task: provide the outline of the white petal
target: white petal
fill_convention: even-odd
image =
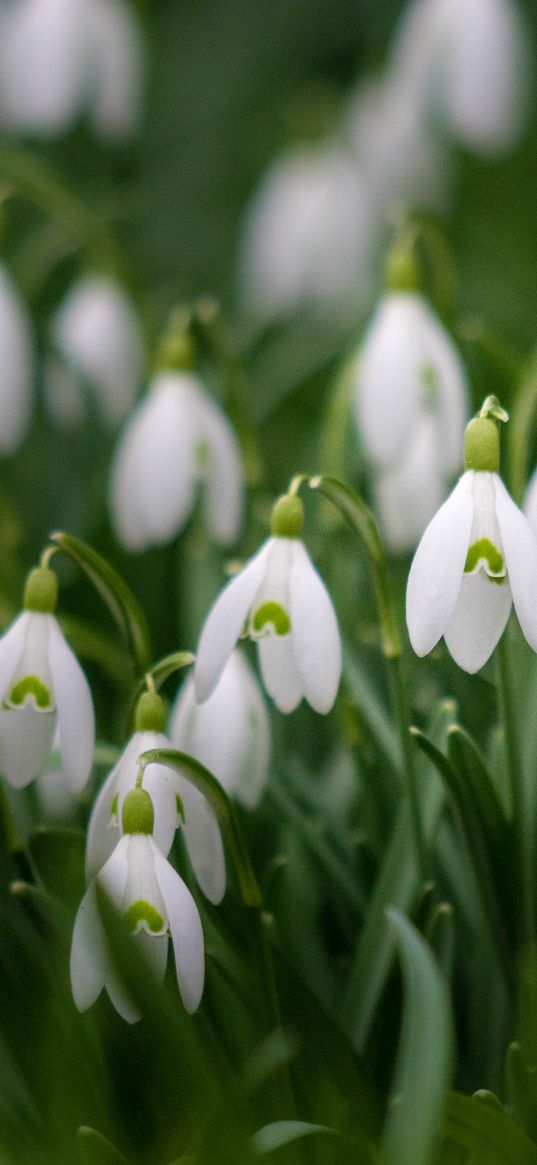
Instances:
[[[92,11],[93,24],[94,80],[93,120],[98,133],[109,139],[123,139],[134,132],[140,119],[143,75],[143,46],[140,29],[131,6],[119,0],[93,0]]]
[[[500,531],[508,577],[513,597],[513,602],[522,631],[533,650],[537,651],[537,540],[526,518],[515,504],[498,476],[494,474],[494,484],[496,499],[496,513]]]
[[[4,268],[0,265],[0,454],[4,455],[14,452],[19,445],[29,424],[32,402],[33,361],[30,319],[21,298],[11,282]]]
[[[463,669],[472,675],[486,663],[505,629],[512,603],[511,589],[508,582],[498,583],[492,581],[480,570],[477,574],[463,576],[455,610],[444,633],[445,641],[454,660]]]
[[[162,982],[166,968],[169,938],[167,933],[162,935],[151,935],[142,929],[136,934],[132,935],[133,942],[140,952],[143,959],[147,962],[154,977],[158,982]]]
[[[186,847],[196,879],[205,896],[215,905],[221,901],[225,892],[226,878],[225,857],[220,829],[213,813],[202,794],[185,779],[181,782],[180,793],[183,804],[185,820],[182,830]]]
[[[28,626],[32,612],[24,610],[17,617],[0,638],[0,703],[4,702],[8,690],[11,686],[16,669],[24,651]]]
[[[128,876],[128,863],[129,845],[132,835],[124,835],[116,845],[111,856],[99,872],[96,880],[110,899],[113,906],[117,911],[122,911],[124,894]]]
[[[243,475],[240,450],[234,431],[223,410],[200,389],[197,404],[202,432],[209,449],[209,462],[206,475],[206,502],[208,523],[216,540],[225,545],[237,540],[240,533],[243,503]]]
[[[174,949],[179,990],[186,1010],[190,1013],[194,1012],[199,1005],[203,991],[204,979],[204,941],[199,913],[194,899],[178,875],[155,845],[155,869],[158,882],[166,907]]]
[[[13,787],[21,789],[40,774],[52,749],[57,721],[57,712],[41,712],[27,705],[17,710],[0,710],[0,772]]]
[[[290,575],[291,623],[292,649],[296,666],[301,678],[304,695],[314,710],[323,714],[329,712],[335,700],[341,675],[341,645],[337,620],[328,591],[312,563],[302,543],[296,541]]]
[[[196,698],[201,702],[209,697],[216,686],[229,657],[245,624],[251,605],[262,582],[268,557],[275,540],[270,538],[262,546],[256,555],[250,559],[242,571],[229,581],[209,612],[200,637],[194,674]]]
[[[73,791],[80,791],[87,782],[92,767],[95,736],[94,710],[89,686],[80,665],[67,643],[54,616],[49,618],[49,661],[52,675],[54,696],[58,717],[59,746],[61,753],[63,770],[68,784]]]
[[[98,912],[94,880],[89,885],[76,916],[70,956],[70,972],[73,995],[76,1006],[80,1011],[84,1011],[94,1003],[104,986],[106,969],[105,940],[102,926]]]
[[[154,812],[153,839],[166,858],[172,846],[178,824],[177,794],[180,793],[180,778],[174,770],[159,764],[149,764],[144,771],[143,786],[152,798]],[[143,732],[140,752],[155,748],[172,748],[171,742],[162,734]]]
[[[410,640],[417,655],[422,656],[428,653],[443,635],[454,611],[461,583],[468,548],[473,515],[472,494],[472,472],[467,472],[462,477],[450,496],[428,526],[420,542],[410,570],[406,598],[406,614]]]
[[[119,776],[126,761],[127,748],[104,782],[94,803],[88,826],[86,850],[85,872],[87,881],[95,875],[104,865],[113,851],[119,839],[119,827],[111,826],[112,806],[118,791]]]
[[[528,483],[524,500],[523,511],[535,535],[537,536],[537,468],[533,473]]]
[[[439,460],[439,445],[442,439],[432,414],[424,414],[417,423],[409,446],[396,464],[385,471],[379,471],[374,480],[374,490],[380,525],[384,541],[391,552],[397,554],[412,550],[416,547],[425,529],[445,499],[446,493],[445,473]]]
[[[88,80],[89,56],[87,13],[86,4],[72,0],[20,0],[12,6],[4,25],[0,61],[0,72],[3,113],[9,128],[49,137],[64,132],[78,115]]]
[[[296,665],[291,636],[267,635],[257,641],[258,657],[264,686],[280,711],[286,714],[292,712],[299,704],[303,695],[303,682]]]
[[[446,474],[458,473],[461,468],[464,433],[469,411],[468,389],[464,367],[451,337],[428,305],[424,302],[423,331],[424,352],[434,379],[430,399],[424,398],[425,409],[433,416],[437,435],[435,446],[439,465]]]

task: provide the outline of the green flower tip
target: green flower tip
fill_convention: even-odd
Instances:
[[[32,570],[28,576],[25,584],[23,604],[25,609],[44,613],[53,613],[56,609],[58,594],[58,582],[56,573],[47,567],[39,567]]]
[[[157,371],[188,371],[194,368],[196,360],[195,344],[190,329],[191,317],[189,312],[179,310],[173,313],[168,327],[161,339],[156,358]]]
[[[415,254],[415,231],[408,232],[401,238],[397,239],[388,254],[386,263],[385,280],[386,290],[390,292],[405,291],[416,292],[421,290],[422,280],[420,266]]]
[[[154,691],[146,691],[141,695],[136,706],[135,723],[136,731],[148,731],[163,732],[165,727],[166,719],[166,707],[164,702],[160,696]]]
[[[464,437],[464,469],[497,473],[499,469],[500,455],[500,445],[498,428],[494,420],[489,417],[480,417],[471,420],[466,429]]]
[[[142,788],[134,788],[127,795],[123,803],[122,822],[124,834],[152,834],[154,825],[154,812],[152,800],[148,792]]]
[[[302,534],[304,515],[303,503],[297,495],[286,494],[280,497],[273,507],[271,519],[271,534],[278,537],[300,538]]]

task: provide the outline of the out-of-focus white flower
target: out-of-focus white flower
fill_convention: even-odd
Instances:
[[[365,336],[357,362],[354,410],[357,427],[376,478],[380,517],[388,544],[395,552],[412,548],[444,496],[450,477],[460,467],[462,441],[467,413],[467,392],[464,371],[452,341],[421,295],[414,291],[393,291],[383,297]]]
[[[270,730],[268,714],[257,682],[243,654],[238,651],[233,651],[211,696],[201,705],[196,702],[193,677],[187,677],[179,691],[172,713],[170,734],[174,747],[192,756],[208,768],[220,782],[227,793],[236,797],[248,809],[254,808],[260,797],[267,775],[270,750]]]
[[[149,392],[128,421],[117,448],[112,471],[110,497],[112,516],[119,539],[129,550],[140,551],[151,545],[163,544],[174,538],[184,526],[192,510],[199,481],[205,482],[205,504],[207,523],[214,538],[222,544],[232,543],[238,538],[242,514],[243,480],[239,447],[232,428],[222,409],[208,395],[195,375],[182,371],[169,371],[156,376]]]
[[[427,528],[415,554],[408,581],[406,609],[410,639],[415,652],[421,656],[428,654],[443,635],[451,655],[461,668],[473,674],[485,664],[503,632],[513,603],[524,635],[532,648],[537,651],[537,541],[527,520],[512,500],[498,475],[499,443],[494,421],[484,414],[469,424],[465,441],[466,472]]]
[[[4,267],[0,264],[0,454],[5,455],[14,452],[24,437],[31,416],[33,363],[30,323],[26,310]]]
[[[91,769],[94,744],[94,714],[90,690],[81,668],[63,636],[54,614],[57,591],[56,575],[45,567],[30,574],[25,593],[25,609],[0,639],[0,772],[16,788],[24,787],[42,771],[53,748],[58,748],[64,781],[71,790],[77,792],[85,785]]]
[[[50,362],[47,372],[47,393],[51,411],[59,422],[68,425],[76,423],[84,414],[79,379],[93,388],[105,420],[112,426],[123,419],[132,406],[143,370],[144,358],[144,344],[139,322],[133,306],[118,283],[107,276],[90,275],[80,279],[73,285],[52,319],[51,336],[54,347],[64,363]]]
[[[341,648],[338,625],[330,597],[300,538],[303,518],[301,499],[287,496],[280,499],[273,510],[272,535],[237,576],[229,582],[211,609],[202,630],[194,672],[196,699],[201,702],[209,698],[216,687],[235,644],[246,626],[248,633],[257,643],[258,655],[265,688],[281,711],[287,713],[293,711],[304,697],[316,712],[328,714],[336,697],[341,671]]]
[[[142,1014],[122,982],[115,968],[100,915],[97,887],[108,897],[113,907],[123,915],[138,949],[149,963],[156,978],[161,980],[164,976],[167,958],[168,936],[172,937],[179,990],[186,1010],[193,1013],[200,1004],[204,980],[204,943],[200,917],[195,901],[180,877],[167,861],[151,835],[152,823],[151,799],[144,789],[135,789],[126,797],[123,813],[124,834],[106,863],[89,885],[76,917],[72,943],[70,965],[72,989],[76,1006],[82,1012],[91,1006],[105,987],[115,1008],[127,1022],[134,1023]],[[139,797],[148,798],[140,813]]]
[[[523,510],[532,529],[537,537],[537,470],[535,470],[528,483],[523,505]]]
[[[353,308],[363,299],[371,283],[374,219],[363,172],[349,149],[329,142],[318,147],[298,146],[282,155],[264,175],[247,209],[239,259],[239,282],[241,298],[249,312],[269,317],[290,314],[306,306],[337,311],[346,302]]]
[[[97,133],[106,138],[119,139],[130,135],[135,129],[139,118],[142,72],[142,48],[140,30],[131,7],[123,0],[13,0],[2,24],[2,41],[0,47],[0,118],[8,131],[44,137],[53,137],[66,132],[86,110]]]
[[[394,43],[391,64],[392,73],[413,89],[413,101],[441,120],[454,137],[470,148],[486,154],[499,154],[513,147],[523,128],[528,105],[530,63],[526,32],[519,8],[514,0],[418,0],[414,0],[404,12]]]
[[[213,812],[200,792],[174,770],[160,764],[151,764],[144,769],[144,786],[151,797],[154,808],[154,823],[153,834],[155,842],[166,858],[171,848],[176,828],[181,824],[185,844],[197,881],[206,897],[215,904],[221,901],[225,891],[226,879],[225,858],[220,830]],[[91,878],[107,861],[117,843],[125,798],[135,785],[138,768],[137,759],[142,753],[151,749],[169,749],[173,746],[163,731],[166,716],[163,702],[154,692],[141,696],[137,711],[137,729],[128,742],[117,764],[106,779],[97,797],[89,823],[86,853],[86,878]],[[185,817],[182,821],[178,811],[178,797]]]

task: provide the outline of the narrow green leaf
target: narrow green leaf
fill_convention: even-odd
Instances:
[[[529,1067],[524,1056],[523,1049],[519,1043],[512,1042],[507,1052],[506,1071],[508,1092],[514,1117],[521,1124],[532,1139],[537,1141],[537,1070],[533,1067]]]
[[[82,1159],[86,1165],[128,1165],[127,1158],[106,1138],[96,1130],[88,1126],[80,1126],[77,1131],[78,1138]]]
[[[327,1126],[292,1120],[283,1120],[272,1123],[261,1128],[252,1136],[251,1141],[252,1148],[260,1155],[267,1155],[291,1143],[311,1136],[320,1135],[338,1140],[344,1139],[342,1134]]]
[[[450,1093],[446,1099],[444,1126],[444,1134],[460,1146],[476,1156],[481,1165],[494,1159],[494,1155],[499,1155],[504,1165],[537,1165],[537,1147],[517,1124],[506,1113],[479,1100],[457,1093]]]
[[[137,670],[144,673],[147,669],[151,658],[151,648],[148,628],[145,616],[136,600],[120,575],[106,560],[91,547],[81,540],[63,532],[56,532],[51,535],[51,541],[72,559],[84,572],[93,584],[112,614],[125,640]]]
[[[433,1148],[441,1129],[442,1113],[451,1065],[452,1031],[450,1003],[445,983],[429,948],[415,927],[397,910],[389,909],[387,913],[400,953],[405,991],[402,1030],[392,1104],[384,1129],[382,1141],[383,1162],[387,1165],[429,1165]]]
[[[346,651],[343,660],[344,677],[352,695],[356,701],[359,711],[381,754],[394,772],[400,774],[402,761],[397,734],[394,724],[381,700],[377,694],[364,668],[359,666],[355,659]]]
[[[143,768],[152,763],[161,764],[173,769],[197,788],[208,801],[216,816],[227,843],[237,876],[244,904],[248,906],[260,906],[262,901],[260,891],[240,829],[237,816],[233,804],[216,778],[198,761],[184,753],[171,749],[152,749],[140,755],[139,762]]]
[[[517,503],[521,505],[527,482],[531,448],[534,435],[534,422],[537,409],[537,356],[533,355],[524,371],[518,390],[514,395],[514,403],[511,413],[511,421],[507,431],[509,447],[509,462],[511,469],[511,491]]]

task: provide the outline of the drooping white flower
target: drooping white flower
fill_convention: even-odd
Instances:
[[[149,764],[144,771],[144,785],[152,800],[154,808],[154,841],[166,858],[169,854],[176,829],[180,825],[195,876],[205,896],[214,904],[219,903],[224,895],[226,883],[225,857],[220,829],[212,810],[201,793],[176,771],[161,764]],[[163,701],[155,693],[146,693],[139,700],[136,717],[137,728],[99,792],[89,822],[86,852],[86,878],[91,879],[107,861],[117,843],[125,798],[135,785],[138,769],[138,756],[151,749],[170,749],[173,745],[163,731],[166,715]]]
[[[98,887],[122,915],[132,933],[133,942],[150,965],[156,979],[163,980],[167,959],[168,937],[172,937],[179,990],[186,1010],[193,1013],[200,1004],[204,980],[204,940],[199,912],[192,895],[153,839],[151,798],[143,789],[136,789],[126,798],[123,810],[123,834],[108,860],[89,885],[76,917],[72,943],[70,965],[72,989],[76,1006],[82,1012],[91,1006],[105,987],[116,1010],[130,1024],[142,1017],[139,1008],[122,982],[114,964],[99,911]],[[148,800],[141,810],[138,803],[140,794]]]
[[[283,497],[274,508],[272,523],[272,535],[238,575],[228,583],[210,611],[201,634],[194,674],[196,698],[201,702],[209,698],[216,687],[235,644],[246,625],[249,634],[256,642],[263,681],[267,691],[281,711],[287,713],[293,711],[304,697],[316,712],[327,713],[335,702],[341,671],[341,647],[337,622],[330,598],[300,538],[303,517],[301,501],[296,497]]]
[[[522,630],[530,646],[537,652],[537,541],[526,519],[510,497],[497,472],[499,460],[499,441],[495,424],[486,411],[468,426],[466,441],[466,470],[452,493],[427,528],[416,552],[408,580],[406,610],[410,639],[415,652],[421,656],[428,654],[443,635],[451,655],[461,668],[473,674],[486,663],[503,632],[513,603]]]
[[[14,0],[3,22],[0,50],[0,118],[10,132],[50,138],[64,133],[87,111],[97,133],[104,138],[120,139],[132,133],[138,123],[141,92],[142,50],[140,30],[130,5],[123,0]]]
[[[51,340],[65,367],[61,370],[53,363],[47,374],[49,405],[60,423],[73,424],[85,410],[70,406],[70,396],[80,397],[79,379],[94,389],[103,417],[111,426],[123,419],[132,406],[142,374],[144,361],[144,345],[140,325],[133,306],[119,284],[108,276],[88,275],[75,282],[53,317],[51,328]],[[71,394],[66,395],[65,377],[70,373],[72,382]]]
[[[169,371],[156,376],[148,394],[132,415],[119,441],[112,470],[110,500],[113,519],[119,539],[129,550],[140,551],[151,545],[163,544],[174,538],[184,526],[193,507],[198,483],[204,481],[206,518],[211,533],[218,542],[228,545],[237,539],[241,524],[243,483],[240,453],[233,429],[221,408],[208,395],[197,377],[184,371]]]
[[[523,506],[523,510],[530,525],[537,537],[537,470],[535,470],[529,480],[526,491]]]
[[[353,309],[370,286],[372,274],[373,217],[366,183],[362,170],[350,150],[331,142],[319,147],[300,146],[290,150],[277,160],[264,176],[247,209],[242,238],[238,274],[241,297],[248,311],[263,317],[284,316],[305,307],[337,311],[347,302]]]
[[[201,705],[196,702],[193,676],[187,677],[179,691],[172,713],[170,734],[174,747],[196,758],[218,779],[227,793],[236,797],[248,809],[254,808],[260,797],[267,774],[270,750],[270,729],[267,711],[257,682],[243,654],[233,650],[210,697]]]
[[[25,609],[0,639],[0,772],[14,787],[22,788],[42,771],[53,748],[59,751],[64,781],[72,791],[80,791],[87,781],[92,766],[95,729],[91,693],[81,668],[63,636],[54,614],[57,591],[56,575],[44,567],[30,573],[25,595]]]
[[[368,329],[357,359],[354,404],[355,421],[377,483],[377,496],[383,532],[390,549],[400,551],[412,548],[444,496],[450,478],[460,465],[460,453],[467,413],[467,390],[464,370],[455,348],[444,328],[418,291],[391,291],[384,296]]]
[[[29,318],[22,300],[13,285],[4,267],[0,264],[0,455],[10,454],[15,451],[23,439],[30,419],[32,400],[33,358]]]
[[[414,93],[414,100],[443,122],[449,132],[469,148],[485,154],[499,154],[513,147],[524,125],[528,104],[530,62],[526,31],[517,0],[415,0],[405,10],[394,43],[390,68],[397,77],[404,76]]]

